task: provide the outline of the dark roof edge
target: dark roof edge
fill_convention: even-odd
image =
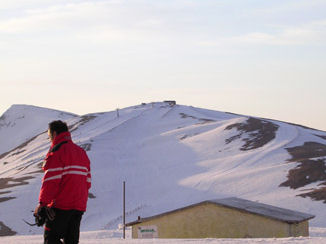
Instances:
[[[243,209],[235,207],[225,204],[219,202],[215,202],[212,200],[207,201],[207,202],[221,206],[227,208],[234,209],[238,211],[252,214],[265,217],[271,219],[286,223],[290,224],[294,224],[309,220],[315,217],[316,216],[304,213],[302,213],[308,216],[304,218],[301,219],[303,220],[286,220],[271,216],[272,215],[266,215],[262,213],[253,212]],[[295,212],[301,213],[302,212],[294,211]],[[268,204],[263,204],[266,205]],[[280,207],[275,207],[278,208]],[[282,209],[281,207],[280,209]],[[291,211],[293,211],[292,209]]]

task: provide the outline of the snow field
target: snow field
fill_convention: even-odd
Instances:
[[[310,237],[302,237],[280,238],[271,238],[239,239],[215,239],[211,238],[201,239],[131,239],[131,233],[130,229],[126,231],[126,239],[122,239],[122,230],[112,230],[108,231],[106,230],[98,231],[82,232],[80,238],[80,244],[151,244],[167,244],[169,243],[184,244],[252,244],[259,243],[294,244],[296,243],[301,244],[326,244],[326,228],[310,228]],[[0,237],[0,243],[13,244],[31,244],[42,243],[43,239],[42,235],[32,235],[28,236],[20,236],[4,237]]]

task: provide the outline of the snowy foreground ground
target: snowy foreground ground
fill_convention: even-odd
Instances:
[[[155,243],[175,243],[180,244],[184,243],[188,244],[203,243],[210,243],[208,244],[221,243],[229,244],[233,243],[237,244],[258,243],[273,243],[282,244],[293,243],[308,244],[312,243],[317,244],[326,244],[326,228],[321,228],[311,227],[310,230],[310,237],[282,238],[271,238],[265,239],[261,238],[251,239],[145,239],[139,240],[135,239],[131,239],[131,231],[127,231],[125,240],[121,238],[122,234],[121,231],[104,231],[106,230],[99,231],[81,232],[80,244],[113,244],[117,243],[134,244],[140,243],[142,244]],[[4,237],[0,237],[0,243],[9,244],[33,244],[42,243],[42,235],[32,235],[30,236],[20,236]]]

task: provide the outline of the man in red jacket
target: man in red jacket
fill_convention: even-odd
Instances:
[[[42,182],[42,185],[39,196],[39,204],[35,210],[35,215],[39,214],[42,208],[47,210],[53,218],[47,218],[44,228],[44,244],[61,243],[62,238],[65,244],[74,244],[79,242],[80,223],[83,213],[85,212],[88,198],[88,191],[91,186],[90,161],[86,153],[83,149],[72,142],[70,133],[66,124],[60,120],[49,123],[48,135],[52,143],[49,151],[46,156],[45,161],[42,167],[45,172]]]

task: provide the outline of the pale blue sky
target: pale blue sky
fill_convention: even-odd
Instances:
[[[161,0],[130,0],[98,0],[0,0],[0,71],[1,95],[0,115],[13,104],[28,104],[58,109],[79,114],[111,110],[145,102],[174,99],[180,104],[282,120],[326,130],[326,67],[326,0],[213,0]]]

